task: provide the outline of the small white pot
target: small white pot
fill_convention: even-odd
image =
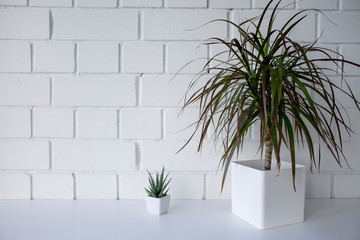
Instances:
[[[170,204],[170,195],[167,195],[161,198],[155,198],[147,196],[146,199],[146,204],[148,212],[151,213],[159,215],[163,214],[167,212]]]
[[[280,174],[277,170],[276,163],[273,163],[271,170],[267,171],[264,170],[264,162],[260,160],[245,161],[233,162],[231,167],[232,185],[232,212],[239,217],[260,229],[267,229],[295,223],[304,222],[305,186],[306,170],[305,166],[296,164],[295,181],[296,192],[294,191],[292,177],[292,170],[291,163],[285,162],[281,162]]]

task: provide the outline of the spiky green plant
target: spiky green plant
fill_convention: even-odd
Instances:
[[[149,184],[148,190],[146,187],[145,190],[147,192],[148,196],[155,198],[161,198],[167,195],[167,193],[169,190],[169,188],[167,188],[172,178],[168,179],[167,180],[169,173],[164,177],[164,172],[165,170],[163,166],[161,174],[159,176],[159,173],[156,173],[156,178],[154,179],[150,172],[147,170],[149,177],[148,176]]]
[[[320,162],[320,154],[315,161],[315,154],[313,137],[311,133],[316,133],[326,146],[340,166],[347,161],[344,155],[340,131],[343,129],[350,133],[349,123],[344,119],[343,106],[337,101],[336,94],[341,93],[350,98],[360,111],[359,104],[343,76],[343,67],[345,63],[360,67],[360,65],[346,60],[340,54],[335,57],[330,56],[338,53],[328,49],[316,46],[316,42],[309,44],[302,44],[292,39],[289,34],[305,18],[308,11],[322,12],[316,9],[300,11],[292,16],[280,29],[274,29],[274,22],[276,18],[280,1],[275,6],[267,17],[268,9],[273,1],[269,1],[261,15],[244,21],[239,24],[226,20],[216,20],[235,28],[240,35],[230,40],[213,38],[205,44],[218,44],[224,46],[227,50],[216,55],[207,62],[202,71],[197,74],[188,89],[196,92],[186,96],[184,108],[197,102],[200,106],[200,113],[195,132],[201,131],[198,148],[200,152],[210,126],[214,126],[212,138],[223,145],[223,154],[220,162],[224,171],[222,187],[235,151],[238,155],[243,146],[244,138],[252,124],[260,121],[260,141],[259,148],[262,158],[265,151],[264,169],[269,170],[271,166],[271,158],[274,150],[277,163],[277,168],[280,169],[280,150],[283,145],[289,150],[291,158],[293,181],[295,188],[295,149],[296,141],[302,145],[307,145],[312,165],[319,168]],[[337,85],[328,78],[328,72],[340,74],[342,81],[342,86]],[[208,78],[207,82],[199,89],[195,88],[204,76]],[[318,63],[332,63],[333,67],[324,67]],[[228,56],[226,60],[222,60],[224,55]],[[319,57],[311,58],[314,53]],[[341,73],[335,72],[338,67]]]

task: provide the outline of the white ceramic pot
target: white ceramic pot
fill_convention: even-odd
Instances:
[[[260,229],[267,229],[295,223],[304,222],[305,186],[306,170],[305,166],[300,165],[296,165],[295,183],[296,193],[293,187],[291,163],[285,162],[281,162],[280,174],[277,170],[276,163],[273,163],[272,170],[264,171],[264,162],[260,160],[251,160],[249,161],[240,161],[231,163],[232,189],[232,212],[239,217]]]
[[[167,195],[161,198],[155,198],[147,196],[146,199],[146,204],[148,212],[151,213],[159,215],[163,214],[167,212],[170,204],[170,195]]]

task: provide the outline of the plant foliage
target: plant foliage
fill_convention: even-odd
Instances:
[[[149,185],[148,190],[146,187],[145,190],[147,192],[148,196],[155,198],[161,198],[167,195],[167,193],[169,190],[169,188],[167,188],[172,178],[168,179],[169,172],[164,178],[164,172],[165,170],[163,166],[161,174],[159,176],[159,173],[156,173],[156,177],[155,180],[149,171],[147,171],[149,176],[148,178],[149,182]]]
[[[215,129],[211,136],[216,142],[221,141],[223,148],[223,154],[219,165],[224,169],[223,184],[231,161],[235,152],[239,154],[244,141],[244,137],[248,132],[251,125],[258,121],[260,126],[260,140],[259,149],[262,157],[265,150],[265,169],[269,169],[273,150],[275,154],[278,170],[280,170],[280,150],[283,145],[289,150],[291,159],[293,176],[293,183],[295,188],[295,155],[296,143],[307,146],[312,164],[316,167],[320,168],[320,146],[319,156],[315,157],[313,134],[318,135],[339,165],[348,164],[343,152],[341,129],[351,133],[346,113],[336,97],[339,93],[351,98],[359,111],[359,104],[349,86],[343,77],[343,67],[345,63],[360,67],[360,65],[346,60],[339,54],[329,49],[316,46],[316,42],[309,44],[304,44],[293,40],[289,35],[306,17],[308,11],[322,12],[315,9],[310,9],[297,12],[279,29],[274,29],[274,23],[279,12],[278,8],[280,1],[275,5],[272,11],[268,10],[273,1],[269,1],[261,15],[244,21],[239,24],[226,20],[218,19],[213,21],[220,21],[237,30],[239,36],[230,40],[213,38],[205,44],[212,45],[216,44],[224,46],[226,50],[216,55],[207,62],[202,71],[196,75],[189,87],[189,91],[196,89],[195,93],[186,96],[184,108],[197,102],[200,106],[199,119],[196,123],[196,131],[201,131],[198,149],[200,151],[211,126]],[[328,76],[329,72],[341,75],[341,87],[331,81]],[[199,90],[194,88],[204,76],[208,76],[207,82]],[[323,62],[334,65],[325,68]],[[185,145],[193,138],[194,133]],[[223,60],[225,54],[227,60]]]

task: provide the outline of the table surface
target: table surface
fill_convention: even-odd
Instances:
[[[251,240],[264,239],[277,239],[305,240],[313,239],[360,240],[360,199],[312,199],[306,200],[305,211],[305,222],[267,230],[259,230],[237,217],[231,213],[231,202],[227,200],[180,200],[172,201],[168,213],[160,216],[147,213],[144,200],[122,200],[118,201],[104,200],[0,200],[0,240],[69,240],[73,239],[84,240],[100,239],[105,240],[150,239],[208,239],[247,239]]]

